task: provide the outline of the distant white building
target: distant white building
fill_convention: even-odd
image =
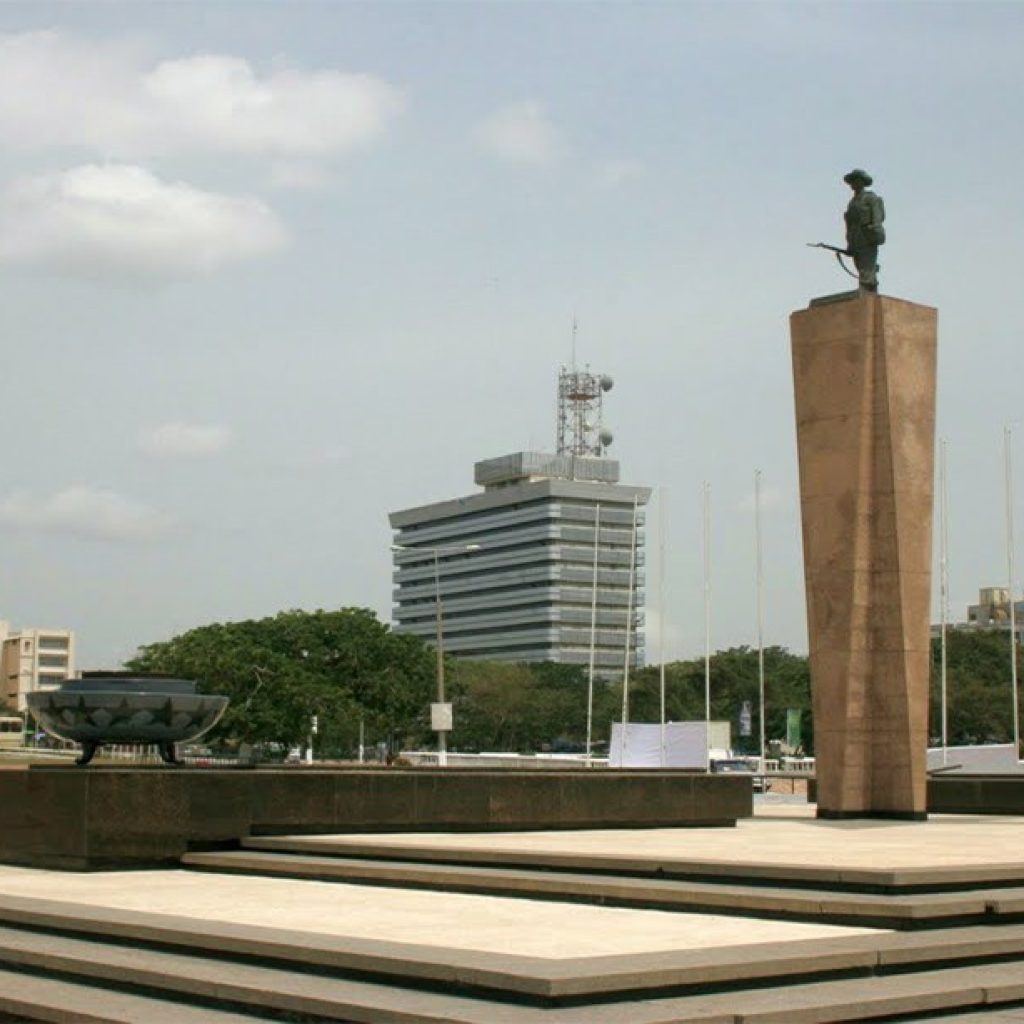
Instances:
[[[75,641],[73,631],[65,629],[35,628],[13,628],[9,622],[0,619],[0,678],[3,684],[0,692],[8,704],[21,712],[27,709],[26,695],[40,690],[56,689],[64,680],[75,675]]]
[[[967,606],[967,621],[947,623],[947,628],[953,630],[999,630],[1008,631],[1010,627],[1010,599],[1008,587],[985,587],[979,589],[978,603]],[[1024,600],[1014,601],[1013,611],[1018,639],[1024,634]],[[932,624],[931,631],[933,637],[939,637],[941,630],[940,624]]]
[[[1004,587],[988,587],[979,589],[979,599],[977,604],[968,606],[968,625],[984,628],[1008,629],[1010,624],[1010,591]],[[1024,601],[1016,601],[1013,609],[1017,627],[1019,630],[1024,612]]]

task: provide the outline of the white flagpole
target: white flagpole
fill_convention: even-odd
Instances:
[[[759,718],[760,728],[759,732],[760,770],[763,775],[766,771],[765,682],[763,626],[763,572],[761,522],[761,472],[758,468],[755,472],[755,519],[757,633],[759,688]]]
[[[947,664],[948,590],[948,517],[947,494],[947,443],[944,438],[940,443],[940,621],[940,693],[942,761],[944,767],[948,762],[948,711]]]
[[[638,498],[634,496],[633,509],[632,536],[627,606],[623,686],[622,713],[622,761],[625,768],[628,727],[629,705],[629,678],[630,646],[632,627],[633,601],[633,593],[635,576],[637,537]]]
[[[595,516],[591,605],[591,622],[587,703],[586,734],[586,762],[589,767],[592,762],[592,736],[594,681],[596,646],[597,603],[598,573],[598,561],[600,526],[600,506],[598,502],[595,506]]]
[[[659,685],[660,707],[660,734],[661,768],[666,767],[667,758],[666,751],[666,690],[664,640],[667,623],[665,596],[665,539],[666,495],[663,485],[659,491],[660,500],[659,511],[659,611],[660,617],[659,640]]]
[[[706,769],[710,771],[710,678],[711,632],[710,610],[711,594],[710,565],[710,484],[705,480],[703,491],[703,513],[704,609],[705,643],[705,752]]]
[[[1012,450],[1012,436],[1010,426],[1005,426],[1004,431],[1006,513],[1007,556],[1008,570],[1009,612],[1011,651],[1011,676],[1013,727],[1012,732],[1014,744],[1015,760],[1020,760],[1019,710],[1018,685],[1016,620],[1015,611],[1013,505]]]

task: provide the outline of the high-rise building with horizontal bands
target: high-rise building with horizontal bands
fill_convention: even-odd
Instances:
[[[606,677],[643,663],[644,508],[651,489],[619,484],[619,462],[604,456],[612,435],[600,426],[600,395],[611,388],[610,378],[563,369],[559,382],[559,453],[520,452],[476,463],[475,482],[483,488],[477,493],[394,512],[389,519],[394,532],[394,629],[435,641],[440,620],[444,652],[457,656],[508,661],[547,661],[588,665],[592,655],[596,673]]]

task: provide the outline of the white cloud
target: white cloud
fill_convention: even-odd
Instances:
[[[232,440],[231,430],[226,426],[218,424],[193,424],[178,421],[167,423],[143,433],[139,439],[139,447],[147,453],[160,456],[200,457],[216,454],[224,450]]]
[[[100,43],[50,31],[0,35],[0,134],[8,145],[94,147],[105,156],[125,157],[186,149],[278,154],[283,156],[335,154],[374,142],[404,106],[403,91],[379,77],[328,70],[306,71],[281,67],[261,76],[247,60],[225,54],[201,54],[152,64],[138,48],[126,43]]]
[[[615,159],[603,161],[598,167],[596,176],[598,185],[604,188],[614,188],[626,182],[642,177],[645,171],[645,167],[641,161],[633,159]]]
[[[401,94],[394,86],[370,75],[331,71],[305,72],[284,69],[260,80],[247,60],[221,55],[205,55],[160,63],[142,82],[145,92],[169,123],[185,138],[208,148],[299,154],[328,154],[362,146],[380,137],[388,120],[404,106]]]
[[[276,161],[270,166],[269,183],[275,189],[318,189],[338,180],[336,175],[331,175],[323,165],[310,161]]]
[[[70,535],[82,538],[119,541],[149,540],[159,535],[171,524],[168,517],[149,506],[109,490],[76,484],[47,498],[38,499],[28,491],[16,491],[0,503],[0,524],[26,530]]]
[[[0,132],[7,146],[73,146],[92,145],[106,150],[151,133],[144,106],[137,101],[140,91],[134,65],[140,56],[129,46],[77,41],[50,31],[0,35]]]
[[[494,112],[477,126],[476,135],[478,141],[485,150],[502,159],[525,165],[542,166],[556,162],[564,153],[567,147],[561,134],[547,116],[544,106],[536,101],[528,100],[507,105]]]
[[[0,198],[0,260],[55,268],[82,276],[99,277],[113,273],[133,277],[172,277],[210,271],[233,262],[266,255],[284,246],[287,232],[271,209],[259,200],[203,191],[182,182],[163,182],[144,168],[128,165],[83,165],[61,173],[21,179],[11,184]]]

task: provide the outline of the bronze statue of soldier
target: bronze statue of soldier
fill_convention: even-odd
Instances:
[[[846,252],[853,260],[857,270],[860,287],[863,291],[878,292],[878,247],[885,242],[884,218],[885,214],[883,199],[869,189],[874,180],[867,172],[858,168],[845,175],[843,180],[850,186],[854,193],[844,214],[847,247]]]
[[[878,247],[885,242],[885,210],[882,198],[870,190],[873,179],[866,171],[858,168],[845,175],[844,180],[854,192],[844,215],[846,230],[846,249],[825,243],[807,243],[812,246],[829,250],[835,254],[838,262],[847,273],[858,279],[861,291],[875,293],[878,289]],[[852,257],[857,272],[850,271],[843,261],[842,256]]]

